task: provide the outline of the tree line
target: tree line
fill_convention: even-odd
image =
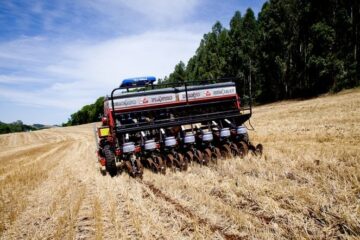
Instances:
[[[5,123],[0,121],[0,134],[11,133],[17,132],[32,131],[37,130],[39,129],[34,126],[22,124],[24,123],[20,120],[10,123]]]
[[[360,19],[359,2],[355,0],[330,0],[325,2],[305,0],[270,0],[264,4],[257,18],[252,10],[248,9],[243,16],[238,10],[231,19],[229,29],[225,28],[220,22],[216,22],[209,33],[205,33],[196,52],[186,65],[181,61],[176,65],[173,72],[159,82],[168,83],[180,81],[214,79],[225,77],[235,77],[246,83],[251,77],[253,96],[257,102],[262,103],[290,98],[309,97],[328,92],[359,86],[360,74],[359,61],[359,31]]]
[[[301,0],[272,0],[265,2],[257,17],[249,7],[243,16],[238,10],[230,20],[229,29],[225,28],[220,22],[216,22],[210,31],[204,35],[196,52],[189,60],[187,64],[181,61],[176,65],[173,72],[168,76],[158,80],[158,84],[213,79],[228,77],[236,77],[243,83],[248,84],[251,78],[252,86],[252,96],[257,103],[265,103],[285,99],[310,97],[331,91],[335,92],[347,88],[351,88],[360,85],[360,59],[359,38],[360,12],[358,0],[329,0],[325,3],[321,1]],[[98,121],[98,116],[103,113],[103,98],[98,98],[94,104],[86,105],[79,111],[73,114],[65,125],[74,125]]]
[[[71,115],[67,122],[62,124],[62,126],[70,126],[77,125],[94,122],[99,121],[100,117],[103,113],[103,107],[104,97],[99,97],[95,102],[95,103],[83,106],[80,110],[72,114]]]

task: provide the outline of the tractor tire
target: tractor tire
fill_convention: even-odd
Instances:
[[[109,145],[105,145],[103,149],[104,149],[104,153],[106,161],[106,169],[108,173],[109,173],[111,177],[114,177],[117,173],[117,171],[115,159],[115,155],[113,151],[111,150],[111,146]]]

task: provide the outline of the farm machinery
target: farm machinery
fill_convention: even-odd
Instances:
[[[250,142],[247,129],[243,124],[250,119],[252,113],[251,102],[245,106],[240,105],[239,93],[241,88],[235,78],[221,79],[214,81],[199,81],[163,84],[157,85],[155,77],[142,77],[140,78],[125,79],[119,87],[114,89],[104,100],[104,113],[101,126],[97,128],[98,148],[98,157],[103,174],[107,172],[112,176],[124,170],[134,177],[142,177],[144,167],[148,168],[157,173],[165,174],[167,169],[174,171],[186,171],[189,164],[196,162],[202,165],[216,164],[220,160],[235,156],[244,157],[250,149],[254,155],[261,156],[262,152],[262,144],[255,146]]]

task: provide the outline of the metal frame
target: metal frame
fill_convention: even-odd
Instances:
[[[232,119],[238,124],[242,124],[250,118],[252,114],[252,106],[251,91],[249,95],[250,97],[249,105],[245,107],[240,106],[240,110],[236,109],[237,110],[224,111],[215,113],[199,114],[195,116],[189,116],[172,119],[155,120],[150,122],[129,124],[122,126],[117,126],[116,119],[116,115],[125,113],[127,112],[117,113],[115,112],[114,103],[114,93],[119,90],[125,89],[128,91],[132,88],[139,88],[135,86],[130,86],[126,87],[119,87],[114,89],[111,93],[111,101],[112,117],[114,121],[114,127],[117,134],[121,134],[163,128],[188,124],[198,123],[216,120],[219,120],[227,118]],[[147,85],[153,89],[159,89],[167,87],[185,87],[186,101],[182,106],[168,107],[162,107],[162,109],[171,109],[182,108],[180,109],[198,107],[202,105],[208,104],[208,102],[204,103],[193,103],[188,101],[188,86],[208,84],[223,82],[234,82],[237,92],[240,87],[240,78],[222,78],[220,79],[198,81],[180,82],[157,85],[151,84]],[[159,111],[160,110],[149,109],[144,110],[132,111],[130,113],[135,113],[155,111]],[[227,100],[217,101],[217,103],[222,102],[226,103],[230,102],[234,103],[240,99]],[[143,88],[148,86],[144,86]]]

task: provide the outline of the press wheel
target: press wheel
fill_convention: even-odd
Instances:
[[[248,154],[248,150],[249,150],[248,146],[244,141],[240,141],[239,143],[238,141],[237,147],[238,145],[239,155],[242,159],[243,158]]]
[[[202,164],[207,165],[208,163],[204,158],[203,154],[200,150],[196,150],[194,157],[198,163]]]
[[[160,172],[163,174],[166,174],[166,167],[162,158],[163,157],[157,156],[156,155],[155,160],[158,164],[160,168]]]
[[[236,144],[235,143],[231,143],[230,146],[232,155],[234,156],[238,156],[239,154],[239,150]]]
[[[138,157],[135,161],[136,166],[137,170],[136,175],[141,178],[142,178],[143,174],[143,166],[139,158]]]
[[[207,163],[212,162],[212,153],[210,149],[209,148],[205,148],[207,149],[204,149],[203,155],[204,161],[205,162]]]
[[[221,155],[220,149],[218,147],[214,147],[212,156],[214,162],[215,161],[217,164],[217,161],[221,159],[222,158]]]
[[[180,170],[185,171],[187,170],[188,166],[188,164],[186,160],[185,162],[184,156],[180,153],[177,154],[177,155],[179,162],[180,168],[179,166]]]
[[[230,144],[223,144],[221,148],[221,155],[225,158],[231,158],[232,155],[230,146],[228,145]]]

